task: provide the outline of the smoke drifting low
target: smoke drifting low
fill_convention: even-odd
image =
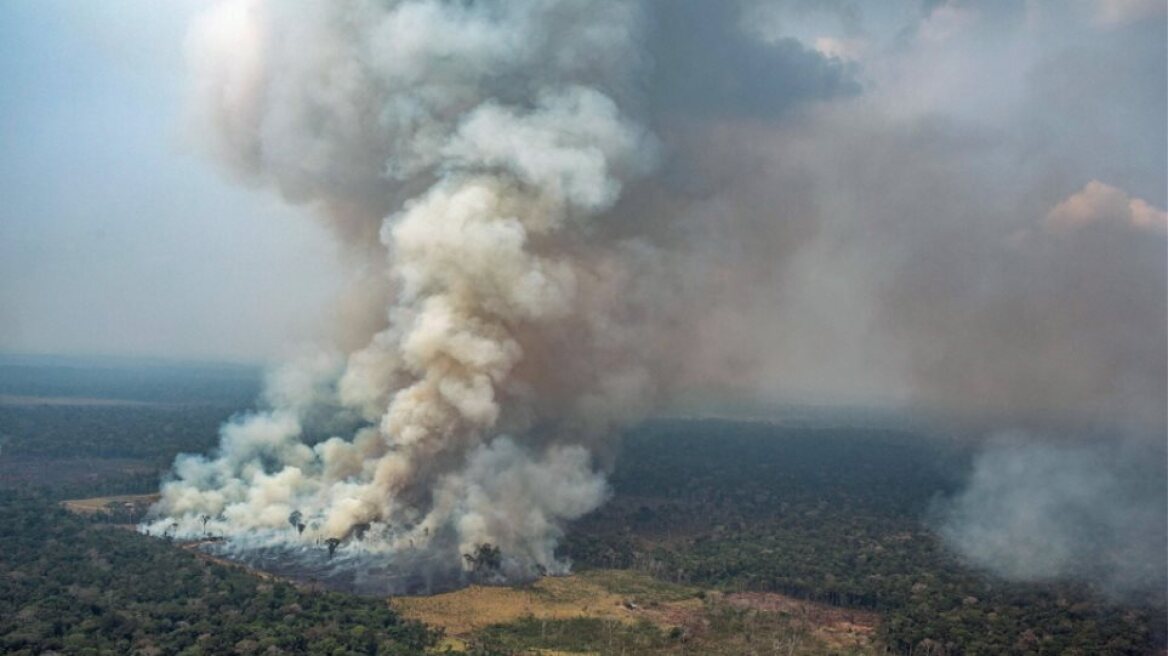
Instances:
[[[553,549],[565,523],[604,503],[614,430],[679,397],[892,401],[947,413],[984,434],[1011,427],[1114,444],[1121,438],[1162,443],[1168,418],[1168,221],[1165,217],[1165,29],[1159,14],[1103,12],[1087,1],[1062,10],[930,2],[866,16],[851,3],[537,0],[518,2],[232,0],[216,6],[192,27],[190,120],[196,137],[236,178],[315,209],[342,242],[353,283],[336,305],[337,342],[274,373],[262,410],[227,424],[217,453],[178,459],[150,530],[225,535],[234,553],[277,553],[330,569],[382,562],[457,579],[466,555],[485,542],[500,546],[507,577],[564,569]],[[967,492],[953,504],[946,534],[975,560],[1004,544],[1022,522],[992,527],[981,521],[1000,499],[979,490],[999,484],[1023,497],[1035,493],[1010,468],[1066,470],[1042,490],[1081,480],[1093,502],[1074,505],[1085,517],[1128,498],[1106,482],[1082,479],[1084,455],[1046,457],[1022,449],[987,451]],[[1098,551],[1068,546],[1052,577]],[[342,541],[335,560],[316,562],[330,537]],[[303,533],[288,522],[295,510],[305,519]]]
[[[1072,579],[1094,583],[1110,595],[1131,598],[1161,599],[1168,576],[1168,502],[1163,492],[1165,449],[1106,449],[1097,444],[1061,445],[1032,439],[1023,435],[1002,435],[992,440],[976,458],[968,487],[956,497],[936,507],[941,535],[955,550],[973,564],[1007,578],[1029,581]]]

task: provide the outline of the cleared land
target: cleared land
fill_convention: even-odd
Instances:
[[[512,637],[507,646],[532,646],[554,642],[554,633],[572,630],[582,620],[603,622],[601,630],[612,634],[648,623],[673,640],[663,640],[651,653],[745,653],[761,644],[782,645],[786,654],[839,653],[869,654],[878,617],[875,613],[844,610],[772,593],[720,593],[659,581],[645,574],[624,570],[592,570],[569,576],[544,578],[530,585],[519,587],[473,586],[453,592],[426,597],[398,597],[390,603],[406,617],[444,628],[451,639],[446,645],[458,650],[485,634]],[[560,649],[554,653],[594,653]]]
[[[119,495],[67,500],[62,502],[62,506],[69,511],[83,515],[91,515],[98,512],[105,512],[115,507],[124,507],[128,504],[136,508],[147,508],[160,498],[160,494],[155,494],[129,495]]]
[[[476,630],[494,624],[506,623],[528,616],[540,619],[596,618],[633,622],[643,618],[654,619],[660,624],[669,624],[669,617],[679,620],[701,607],[701,600],[696,597],[697,590],[659,582],[631,572],[601,570],[561,577],[545,577],[527,586],[513,587],[474,585],[457,591],[425,597],[401,597],[393,599],[392,604],[405,615],[446,629],[448,634],[457,637],[468,637]]]

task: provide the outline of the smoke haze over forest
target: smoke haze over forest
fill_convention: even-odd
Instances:
[[[1157,1],[828,3],[684,0],[629,2],[230,2],[182,5],[183,21],[134,1],[99,9],[25,4],[0,10],[2,65],[20,85],[45,78],[64,88],[77,81],[37,45],[44,30],[82,36],[70,61],[95,50],[95,106],[56,113],[44,134],[20,129],[50,101],[35,94],[5,93],[4,215],[0,254],[0,349],[18,352],[91,352],[277,360],[259,410],[225,425],[218,452],[178,459],[153,528],[197,535],[210,522],[244,548],[286,544],[290,512],[303,512],[314,534],[349,539],[356,526],[371,524],[384,540],[366,550],[397,554],[416,548],[449,567],[483,541],[501,545],[516,576],[564,566],[552,555],[563,526],[606,501],[605,475],[621,428],[685,400],[857,402],[915,407],[951,418],[945,430],[986,441],[965,491],[936,507],[943,537],[967,560],[990,568],[1008,553],[1059,553],[1039,563],[1020,558],[998,574],[1022,579],[1087,576],[1121,592],[1164,577],[1164,469],[1154,467],[1129,486],[1130,461],[1163,454],[1168,415],[1168,77],[1165,5]],[[56,170],[103,176],[65,193],[37,177]],[[132,101],[143,118],[112,132],[103,119]],[[182,52],[128,24],[131,15],[182,41]],[[1084,541],[1081,526],[1148,548]],[[165,80],[162,99],[148,99],[144,81]],[[154,142],[183,143],[181,155]]]

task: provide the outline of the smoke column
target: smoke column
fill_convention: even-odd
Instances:
[[[1003,448],[990,439],[966,490],[940,512],[947,543],[976,565],[1036,543],[1031,526],[1058,525],[1044,534],[1065,557],[1056,563],[998,572],[1013,578],[1062,578],[1086,572],[1117,590],[1145,574],[1152,549],[1124,552],[1142,567],[1082,568],[1116,543],[1085,540],[1074,522],[1105,531],[1117,505],[1159,509],[1166,479],[1161,457],[1142,486],[1122,486],[1128,461],[1094,456],[1118,448],[1161,453],[1168,419],[1168,277],[1163,6],[1108,3],[1028,4],[906,1],[895,11],[845,3],[680,0],[463,2],[433,0],[273,2],[228,0],[208,11],[190,31],[190,120],[198,143],[237,179],[313,209],[334,230],[352,281],[336,308],[336,349],[294,361],[272,375],[261,410],[228,423],[216,454],[180,457],[148,530],[192,536],[222,534],[238,556],[275,550],[304,567],[351,570],[362,562],[459,577],[463,555],[485,541],[501,547],[508,577],[561,568],[552,554],[563,524],[602,503],[614,429],[676,398],[900,403],[939,414],[979,441],[1011,428],[1035,446]],[[1025,508],[1044,522],[1019,521],[1000,507]],[[1078,482],[1091,494],[1046,503]],[[1141,511],[1119,525],[1124,532],[1154,514]],[[343,540],[333,560],[317,541]],[[288,521],[294,510],[304,519],[303,535]],[[1163,521],[1150,530],[1164,544]]]
[[[360,306],[373,304],[373,333],[341,363],[323,356],[288,365],[268,386],[269,408],[226,425],[217,454],[181,457],[155,511],[161,517],[148,530],[182,536],[225,535],[232,548],[278,547],[296,551],[330,537],[344,541],[342,551],[422,553],[440,568],[458,568],[464,555],[483,542],[500,546],[510,576],[560,568],[552,552],[562,523],[598,507],[608,492],[593,449],[622,418],[636,415],[653,390],[622,326],[624,267],[613,252],[636,250],[603,242],[595,224],[628,183],[653,171],[656,141],[625,107],[636,73],[639,9],[625,3],[245,2],[220,4],[194,27],[189,45],[194,75],[193,119],[212,139],[214,155],[246,180],[276,186],[288,199],[317,207],[368,273],[353,292]],[[324,412],[360,428],[308,445],[304,431]],[[298,511],[307,527],[300,534],[288,519]]]
[[[319,563],[320,541],[341,539],[336,562],[372,551],[401,569],[450,574],[476,546],[488,542],[501,548],[505,576],[562,570],[553,553],[562,525],[604,502],[609,435],[651,407],[666,381],[681,381],[676,356],[696,334],[686,314],[711,310],[679,300],[707,298],[697,268],[678,266],[695,225],[678,210],[711,193],[688,182],[699,167],[666,164],[667,159],[693,159],[703,148],[663,137],[731,120],[775,117],[800,102],[855,93],[845,67],[788,39],[778,48],[739,36],[739,3],[534,0],[526,2],[366,1],[288,3],[230,0],[211,9],[190,31],[191,121],[198,143],[243,183],[277,189],[286,200],[312,207],[333,227],[354,278],[338,306],[338,350],[292,362],[273,375],[265,393],[267,409],[229,422],[216,454],[179,457],[147,531],[185,536],[223,535],[237,555],[277,550],[287,559]],[[721,153],[712,163],[726,180],[754,164]]]

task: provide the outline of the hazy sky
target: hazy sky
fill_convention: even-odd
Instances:
[[[648,88],[654,123],[670,153],[657,189],[632,190],[630,207],[660,211],[661,229],[650,216],[642,232],[660,241],[689,242],[677,251],[710,289],[693,332],[708,337],[686,352],[696,379],[778,394],[896,395],[907,389],[941,403],[1075,407],[1083,400],[1133,394],[1162,406],[1165,176],[1165,10],[1160,0],[1074,0],[1066,2],[832,2],[743,0],[725,5],[680,1],[646,6],[676,12],[646,47],[662,72]],[[294,157],[258,177],[267,187],[247,190],[197,149],[210,141],[184,121],[189,88],[183,51],[188,26],[212,2],[68,2],[9,0],[0,9],[0,352],[125,354],[240,359],[279,357],[330,328],[345,269],[331,233],[271,190],[297,174]],[[289,108],[272,106],[258,140],[270,138]],[[318,142],[289,143],[285,155]],[[675,194],[658,208],[654,194]]]
[[[330,238],[317,225],[266,192],[241,189],[192,152],[183,129],[184,76],[183,43],[188,21],[207,2],[136,1],[69,2],[17,0],[0,3],[0,206],[0,352],[122,354],[225,359],[269,358],[310,337],[337,277]]]

